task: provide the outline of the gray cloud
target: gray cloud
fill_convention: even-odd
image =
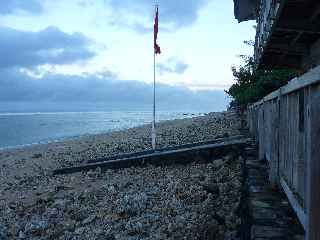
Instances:
[[[30,13],[37,14],[41,13],[43,11],[43,7],[41,1],[42,0],[2,0],[1,2],[0,11],[0,15],[6,15],[11,14],[17,11],[21,11]]]
[[[0,27],[0,57],[0,68],[21,67],[32,67],[45,64],[55,64],[59,65],[72,63],[81,60],[86,60],[95,56],[95,53],[90,50],[91,41],[81,33],[75,33],[71,34],[65,33],[55,27],[50,27],[38,32],[29,32],[17,30],[5,27]]]
[[[15,70],[4,69],[0,70],[0,103],[21,102],[33,102],[35,106],[39,107],[42,103],[58,103],[65,102],[62,109],[56,109],[54,110],[85,110],[81,107],[91,104],[95,110],[98,105],[105,110],[112,108],[117,109],[125,108],[130,109],[147,107],[147,109],[151,109],[152,91],[152,85],[139,81],[132,81],[112,80],[112,74],[107,74],[103,77],[95,75],[75,76],[71,76],[52,74],[48,74],[40,79],[35,79],[25,74]],[[183,87],[174,87],[162,84],[158,84],[157,89],[157,97],[158,107],[164,109],[172,108],[177,110],[181,109],[185,110],[190,109],[194,109],[196,105],[198,110],[203,109],[209,109],[213,111],[224,110],[228,102],[223,91],[209,91],[195,92]],[[73,109],[67,108],[73,105]]]
[[[167,30],[175,30],[179,28],[193,24],[197,19],[199,10],[207,4],[209,0],[162,0],[160,7],[160,14],[161,24],[164,23]],[[145,25],[145,22],[142,21],[132,22],[130,24],[134,30],[138,30],[142,28],[148,29],[152,26],[153,10],[153,2],[149,0],[106,0],[104,1],[115,11],[114,18],[113,22],[115,22],[122,26],[123,24],[123,19],[125,19],[129,22],[126,17],[126,15],[135,15],[140,18],[148,18],[148,21],[152,24]],[[139,26],[139,28],[135,27]]]
[[[119,18],[111,20],[107,23],[114,27],[118,27],[125,28],[129,29],[141,34],[145,34],[153,32],[153,24],[151,20],[150,23],[152,23],[147,26],[144,21],[143,23],[137,21],[131,22],[123,18]],[[160,26],[159,29],[160,32],[172,32],[172,30],[166,27],[164,27]]]
[[[182,74],[188,69],[189,65],[180,60],[176,58],[171,58],[165,63],[161,63],[157,64],[158,70],[161,75],[165,74],[166,73],[171,73]]]
[[[141,34],[149,33],[153,31],[153,26],[145,26],[145,25],[138,22],[131,22],[127,21],[124,19],[115,19],[110,21],[107,23],[114,27],[120,27],[130,29],[138,33],[143,33]]]

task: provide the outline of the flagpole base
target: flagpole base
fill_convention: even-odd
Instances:
[[[152,129],[152,135],[151,133],[152,141],[152,147],[154,151],[156,148],[156,134],[154,126]]]

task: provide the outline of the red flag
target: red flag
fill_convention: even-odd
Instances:
[[[156,6],[155,22],[154,25],[154,48],[155,54],[160,54],[161,52],[160,46],[157,43],[158,27],[158,6]]]

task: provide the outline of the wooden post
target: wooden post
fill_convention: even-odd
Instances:
[[[299,90],[299,116],[298,129],[299,127],[297,154],[298,158],[297,159],[297,178],[298,182],[297,187],[297,191],[302,199],[305,199],[305,159],[306,161],[305,154],[305,121],[305,106],[306,108],[305,93],[306,89],[303,89]]]
[[[306,240],[320,240],[320,86],[318,85],[317,87],[313,86],[309,86],[309,102],[307,112],[308,128],[307,139],[307,159],[306,163],[307,167],[306,188],[307,188],[306,197],[307,224],[306,235]]]
[[[279,175],[279,163],[280,143],[280,113],[281,109],[280,104],[281,94],[281,90],[280,88],[278,97],[273,101],[273,106],[272,106],[274,111],[272,113],[272,129],[273,133],[272,134],[273,138],[271,158],[270,168],[269,179],[270,183],[273,188],[277,188],[280,186]]]
[[[265,130],[264,115],[264,105],[265,107],[263,100],[262,102],[258,107],[258,129],[259,153],[259,160],[264,160],[265,158],[265,139],[264,135]]]

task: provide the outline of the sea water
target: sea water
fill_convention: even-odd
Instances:
[[[24,146],[27,145],[52,142],[74,137],[92,134],[106,133],[112,131],[126,129],[145,124],[150,124],[152,120],[152,113],[149,111],[108,111],[104,112],[98,111],[100,112],[48,112],[6,113],[4,112],[0,113],[0,149]],[[157,114],[157,121],[186,118],[201,115],[201,113],[193,112],[158,111]]]

